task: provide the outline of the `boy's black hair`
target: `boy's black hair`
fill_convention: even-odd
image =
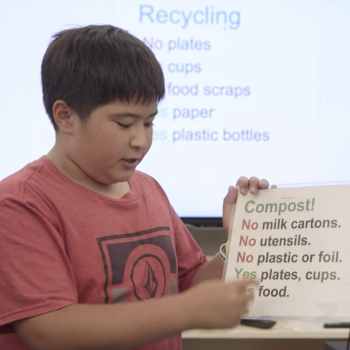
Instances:
[[[45,108],[56,131],[57,127],[53,117],[52,108],[55,101],[63,100],[76,111],[81,119],[87,119],[94,108],[116,100],[129,102],[133,98],[142,103],[148,103],[155,99],[159,102],[163,98],[165,93],[163,72],[160,65],[152,52],[143,42],[124,30],[110,25],[92,25],[84,27],[70,29],[62,31],[53,36],[53,40],[49,46],[43,58],[41,70],[43,97]]]

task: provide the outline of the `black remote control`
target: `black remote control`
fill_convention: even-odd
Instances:
[[[243,325],[258,328],[265,329],[269,329],[273,327],[276,323],[276,321],[267,319],[250,319],[244,318],[246,319],[241,319],[240,324]]]
[[[350,328],[350,322],[340,322],[336,323],[326,323],[324,324],[324,328]]]

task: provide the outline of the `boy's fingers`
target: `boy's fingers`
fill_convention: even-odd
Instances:
[[[236,280],[231,283],[235,285],[239,288],[239,290],[242,292],[246,291],[247,287],[250,286],[255,285],[255,286],[259,285],[259,282],[257,280],[249,279],[240,280]]]
[[[267,189],[269,186],[269,182],[267,180],[263,179],[259,181],[259,188],[262,189]]]
[[[259,179],[256,177],[251,177],[249,181],[249,187],[250,193],[255,194],[258,192],[259,188]]]
[[[249,186],[249,182],[248,178],[244,177],[240,177],[237,182],[235,186],[240,188],[240,193],[244,195],[245,194],[248,192]]]

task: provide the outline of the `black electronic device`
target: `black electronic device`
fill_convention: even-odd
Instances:
[[[253,319],[243,318],[245,319],[241,319],[240,324],[243,325],[257,328],[264,329],[271,329],[276,323],[276,321],[268,319]]]
[[[324,324],[324,328],[346,328],[350,329],[350,322],[335,322],[333,323],[326,323]]]

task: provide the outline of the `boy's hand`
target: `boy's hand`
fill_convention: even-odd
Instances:
[[[201,283],[184,293],[183,296],[187,297],[187,301],[190,323],[190,328],[214,329],[217,328],[230,328],[238,325],[242,315],[246,314],[248,310],[249,304],[253,297],[247,290],[247,287],[257,283],[251,280],[238,280],[231,282],[224,282],[220,280],[213,280]]]
[[[249,192],[256,195],[259,189],[269,189],[269,184],[267,180],[260,180],[255,177],[249,179],[245,177],[240,177],[236,184],[236,189],[232,185],[229,189],[229,191],[224,200],[223,207],[223,219],[222,217],[224,231],[228,236],[231,219],[232,212],[237,200],[238,189],[241,194],[245,195]],[[274,185],[270,188],[277,188]]]

